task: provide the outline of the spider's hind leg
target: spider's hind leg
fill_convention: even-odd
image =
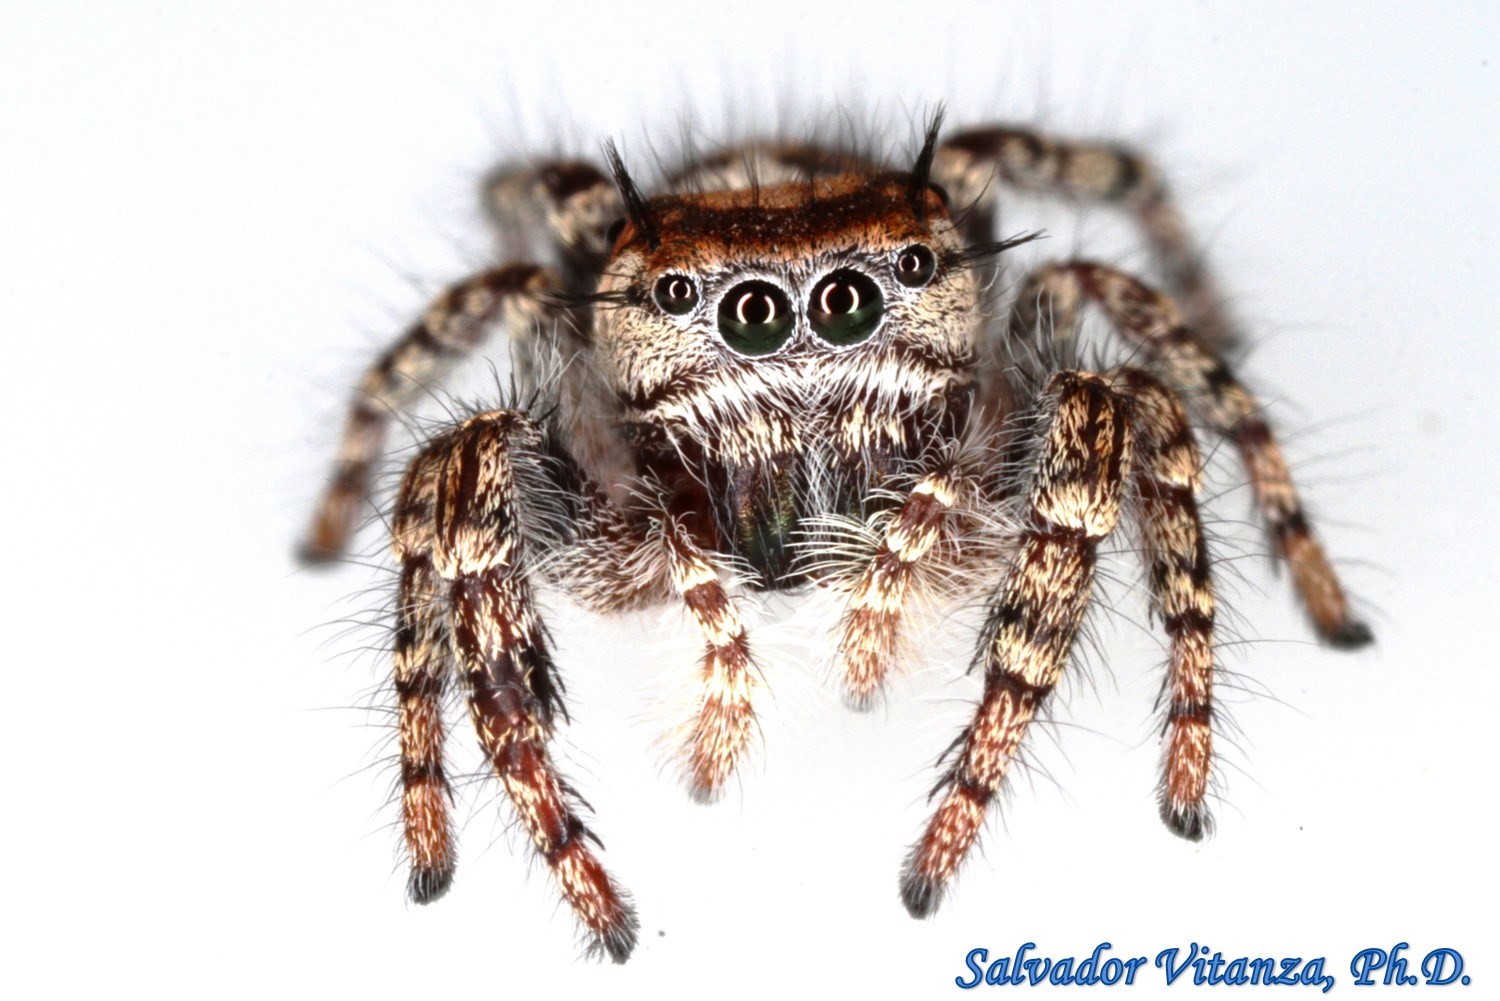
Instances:
[[[501,167],[488,174],[483,185],[483,203],[504,254],[522,253],[530,256],[545,253],[555,257],[565,288],[577,293],[589,292],[609,254],[607,235],[610,225],[624,213],[614,181],[593,164],[577,160],[558,160],[516,167]],[[528,245],[523,239],[539,229],[545,245]]]
[[[1112,206],[1127,212],[1142,233],[1169,289],[1182,300],[1201,339],[1219,350],[1238,344],[1239,334],[1218,289],[1159,170],[1141,153],[1113,143],[1063,141],[1021,127],[990,126],[971,129],[949,137],[936,152],[933,178],[947,188],[964,224],[968,243],[994,242],[998,186],[1045,195],[1063,196],[1085,206]]]
[[[1165,686],[1166,736],[1159,801],[1163,821],[1176,835],[1197,841],[1213,829],[1206,802],[1212,757],[1215,598],[1208,551],[1196,499],[1200,483],[1201,464],[1192,429],[1180,402],[1163,384],[1139,369],[1125,368],[1116,374],[1115,383],[1131,397],[1135,449],[1134,488],[1139,528],[1154,610],[1170,640],[1169,671]]]
[[[521,389],[530,389],[536,381],[535,359],[543,354],[555,355],[566,371],[564,397],[579,398],[585,366],[568,364],[589,349],[582,316],[559,306],[559,293],[582,294],[590,289],[606,256],[605,231],[621,211],[617,193],[607,177],[591,164],[575,161],[559,161],[493,173],[485,183],[485,205],[502,236],[526,236],[529,224],[540,223],[545,246],[515,246],[530,258],[554,258],[553,266],[517,262],[477,274],[446,289],[396,343],[378,357],[363,376],[346,422],[334,475],[319,504],[300,554],[305,563],[325,563],[344,554],[370,488],[372,474],[393,415],[409,407],[451,367],[480,347],[493,327],[502,326],[524,337],[515,356]]]
[[[1200,420],[1236,445],[1250,478],[1256,505],[1265,521],[1276,550],[1287,563],[1300,598],[1319,635],[1332,647],[1351,650],[1373,642],[1371,629],[1353,615],[1346,593],[1323,547],[1313,534],[1283,453],[1263,415],[1261,403],[1240,383],[1228,364],[1201,339],[1174,300],[1116,269],[1088,261],[1070,261],[1045,266],[1029,277],[1018,292],[1010,324],[1011,336],[1028,337],[1038,324],[1058,337],[1072,336],[1080,310],[1089,303],[1096,303],[1142,360]]]

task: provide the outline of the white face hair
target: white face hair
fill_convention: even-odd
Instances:
[[[922,219],[905,199],[903,187],[887,179],[849,177],[824,185],[795,184],[756,191],[678,197],[660,205],[659,244],[626,239],[606,270],[599,290],[621,304],[599,312],[595,334],[614,386],[626,402],[628,420],[661,423],[707,442],[753,444],[732,429],[767,421],[799,443],[833,432],[861,400],[881,411],[923,406],[972,381],[978,309],[976,283],[954,226],[936,196],[926,200]],[[801,216],[821,206],[832,219],[822,228],[810,227]]]

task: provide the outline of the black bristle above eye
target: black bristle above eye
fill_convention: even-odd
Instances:
[[[944,256],[945,266],[956,268],[965,268],[980,265],[1007,251],[1046,236],[1044,231],[1036,230],[998,241],[973,244],[961,250]]]
[[[943,105],[939,105],[933,112],[928,122],[923,144],[910,173],[907,196],[914,211],[919,219],[925,219],[926,210],[925,199],[931,185],[930,176],[944,113]]]
[[[653,251],[660,243],[659,234],[648,203],[630,177],[614,141],[606,141],[604,151],[611,173],[626,209],[628,218],[638,232],[645,237]]]

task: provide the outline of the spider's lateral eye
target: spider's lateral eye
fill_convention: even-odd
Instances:
[[[936,269],[936,260],[932,251],[924,245],[914,244],[902,250],[897,256],[895,264],[896,279],[903,285],[910,288],[916,288],[926,285],[933,279]]]
[[[619,239],[624,230],[627,220],[624,218],[620,218],[611,223],[605,231],[605,241],[607,249],[612,249]]]
[[[754,280],[740,283],[729,290],[721,300],[718,311],[719,334],[729,346],[738,353],[751,356],[765,355],[774,352],[786,343],[793,331],[793,316],[790,302],[782,290],[769,282]]]
[[[696,286],[690,278],[675,274],[667,274],[658,279],[654,287],[653,296],[657,304],[667,313],[680,316],[687,313],[697,305],[699,298]]]
[[[854,344],[867,339],[874,331],[883,312],[883,299],[879,286],[868,276],[852,269],[840,269],[824,277],[813,290],[808,307],[810,324],[815,333],[825,341],[838,345]]]

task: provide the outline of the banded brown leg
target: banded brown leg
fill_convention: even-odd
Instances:
[[[334,474],[317,507],[312,526],[300,553],[304,562],[317,563],[336,559],[345,552],[370,488],[373,467],[380,454],[392,415],[408,407],[431,382],[482,342],[493,325],[505,324],[517,329],[559,316],[557,307],[548,303],[543,294],[555,286],[556,279],[543,269],[531,264],[514,264],[479,274],[447,289],[431,305],[424,316],[373,364],[361,381],[344,430]]]
[[[1201,463],[1192,428],[1179,401],[1163,384],[1139,369],[1125,369],[1116,375],[1116,384],[1131,397],[1134,440],[1134,483],[1139,506],[1137,513],[1153,604],[1170,641],[1169,672],[1165,688],[1166,736],[1159,801],[1162,820],[1175,834],[1196,841],[1211,831],[1211,818],[1205,802],[1212,764],[1212,745],[1215,601],[1207,546],[1197,507]]]
[[[1247,469],[1259,511],[1266,522],[1278,554],[1286,560],[1301,600],[1321,638],[1336,648],[1358,648],[1374,640],[1370,629],[1352,616],[1346,594],[1321,545],[1312,533],[1282,452],[1261,412],[1261,405],[1235,377],[1228,365],[1203,345],[1174,301],[1119,270],[1083,260],[1046,266],[1034,273],[1020,289],[1011,321],[1012,334],[1027,334],[1043,318],[1057,336],[1070,336],[1078,313],[1087,302],[1097,303],[1128,342],[1139,348],[1170,389],[1212,428],[1235,443]]]
[[[547,751],[556,715],[562,714],[561,695],[547,635],[533,600],[529,573],[547,542],[549,514],[534,509],[551,496],[537,485],[547,482],[551,459],[542,429],[523,412],[497,411],[474,417],[428,447],[418,459],[397,501],[397,527],[407,534],[397,547],[405,555],[403,573],[418,574],[422,549],[429,549],[439,603],[444,606],[453,657],[466,689],[470,716],[484,749],[532,843],[594,945],[619,963],[627,958],[636,941],[637,919],[626,894],[613,882],[588,844],[592,838]]]
[[[984,672],[984,693],[973,721],[953,746],[954,759],[934,793],[942,793],[939,805],[905,861],[900,883],[903,902],[913,916],[924,917],[936,910],[943,892],[979,835],[988,807],[998,792],[1031,721],[1057,683],[1068,660],[1091,595],[1098,541],[1114,530],[1121,511],[1132,453],[1127,400],[1098,376],[1065,371],[1052,377],[1041,398],[1048,429],[1033,463],[1025,522],[1014,560],[992,602],[978,658]]]
[[[957,211],[967,210],[971,223],[970,242],[994,241],[993,222],[997,197],[996,182],[1022,190],[1065,196],[1081,203],[1116,206],[1129,213],[1144,234],[1167,286],[1185,305],[1201,340],[1221,350],[1235,345],[1239,337],[1214,280],[1159,172],[1141,155],[1117,144],[1061,141],[1023,128],[994,126],[969,130],[950,137],[937,151],[933,177],[948,189]]]
[[[442,701],[453,669],[447,610],[433,562],[432,521],[440,461],[436,455],[424,452],[408,469],[400,492],[402,498],[393,527],[393,549],[401,570],[393,671],[398,705],[398,739],[404,839],[410,865],[407,893],[412,901],[423,905],[441,897],[451,885],[455,861],[453,826],[448,809],[452,791],[444,771],[445,728]]]

